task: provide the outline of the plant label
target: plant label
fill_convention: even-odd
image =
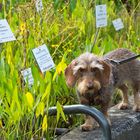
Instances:
[[[29,86],[33,85],[34,81],[31,70],[31,68],[27,68],[29,69],[26,69],[22,71],[21,72],[21,73],[23,77],[25,82],[29,84]]]
[[[124,27],[122,20],[119,18],[117,19],[112,21],[114,27],[116,31],[123,29]]]
[[[2,19],[1,21],[0,19],[0,43],[2,43],[11,41],[16,40],[16,39],[10,28],[10,27],[6,19]]]
[[[43,8],[42,0],[36,0],[36,4],[35,2],[36,6],[37,12],[40,12]]]
[[[45,44],[41,46],[39,46],[39,47],[32,50],[36,60],[40,69],[42,73],[46,72],[47,70],[51,70],[50,69],[55,67],[55,65],[52,58],[46,45]]]
[[[107,18],[106,5],[97,5],[96,8],[96,28],[103,27],[107,26]]]

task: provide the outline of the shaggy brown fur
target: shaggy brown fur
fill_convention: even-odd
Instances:
[[[107,54],[101,58],[91,53],[85,53],[81,55],[77,58],[72,61],[68,66],[65,71],[66,82],[69,87],[73,87],[76,84],[77,92],[81,105],[82,104],[93,106],[97,106],[96,105],[100,106],[100,111],[105,115],[109,122],[110,123],[108,116],[107,109],[108,111],[110,100],[111,102],[111,97],[115,88],[118,88],[122,90],[122,101],[119,106],[119,109],[127,109],[128,105],[128,94],[127,96],[128,88],[126,84],[127,83],[129,83],[133,89],[134,99],[134,104],[135,102],[133,109],[135,111],[140,111],[140,61],[136,59],[121,65],[114,65],[109,61],[112,60],[120,60],[134,56],[135,54],[130,51],[126,49],[118,49],[116,50],[111,52]],[[85,131],[91,130],[93,129],[94,119],[89,116],[86,116],[85,123],[81,126],[82,130],[87,130]]]

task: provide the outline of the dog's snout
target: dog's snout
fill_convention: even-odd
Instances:
[[[88,89],[92,89],[93,87],[93,82],[91,81],[87,83],[87,85]]]

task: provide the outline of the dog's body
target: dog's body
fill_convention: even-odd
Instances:
[[[76,84],[78,96],[81,104],[97,106],[100,106],[100,109],[109,121],[107,111],[109,107],[109,104],[111,100],[111,97],[115,88],[118,88],[122,90],[122,101],[119,106],[119,109],[126,109],[128,106],[128,94],[127,96],[128,89],[126,85],[126,82],[130,84],[133,90],[134,98],[134,102],[135,104],[133,108],[136,111],[140,111],[140,61],[136,59],[126,63],[125,64],[117,65],[112,64],[110,60],[120,60],[128,58],[134,56],[135,54],[126,49],[118,49],[116,50],[111,52],[107,54],[101,58],[96,56],[96,55],[89,53],[85,53],[81,55],[77,58],[72,61],[68,66],[65,71],[66,81],[68,86],[72,87]],[[90,116],[86,116],[86,119],[85,124],[82,125],[82,129],[85,130],[92,130],[94,121],[93,120]]]

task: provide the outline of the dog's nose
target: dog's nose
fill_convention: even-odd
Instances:
[[[88,89],[92,89],[93,87],[93,82],[88,82],[87,85]]]

